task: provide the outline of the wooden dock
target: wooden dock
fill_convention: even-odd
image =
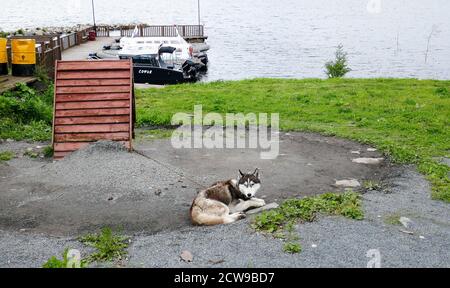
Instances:
[[[87,58],[90,52],[96,52],[105,44],[110,44],[113,40],[112,36],[117,34],[117,38],[131,36],[135,30],[136,26],[93,26],[82,30],[67,34],[62,35],[58,34],[38,36],[15,36],[7,37],[10,39],[35,39],[37,44],[36,53],[37,66],[41,68],[48,73],[49,77],[54,78],[55,61],[60,60],[82,60]],[[206,45],[204,41],[208,38],[205,34],[203,25],[165,25],[137,25],[138,33],[137,37],[173,37],[177,35],[177,31],[187,41],[195,46]],[[18,82],[29,83],[37,80],[35,77],[23,78],[17,78],[8,76],[6,80],[2,78],[0,85],[0,92],[6,91],[14,87]],[[89,33],[94,30],[96,31],[97,41],[89,41]],[[11,49],[7,46],[7,52],[10,63],[11,61]],[[71,49],[75,47],[79,49]]]
[[[33,83],[37,81],[37,78],[33,76],[34,77],[16,77],[9,75],[7,76],[0,76],[0,94],[1,94],[7,91],[14,89],[18,83],[23,83],[28,84]]]

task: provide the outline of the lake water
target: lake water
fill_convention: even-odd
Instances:
[[[209,53],[211,63],[208,80],[262,77],[280,77],[299,78],[324,77],[324,63],[333,58],[335,47],[341,42],[348,53],[349,63],[352,70],[348,77],[389,77],[450,79],[450,1],[445,0],[262,0],[201,0],[201,22],[205,27],[211,49]],[[91,0],[1,0],[0,29],[9,30],[25,27],[62,26],[91,22]],[[146,0],[95,0],[97,23],[114,24],[136,22],[145,22],[151,24],[197,24],[197,0],[150,1]],[[424,59],[428,45],[428,60]]]

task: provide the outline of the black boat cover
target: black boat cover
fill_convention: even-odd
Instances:
[[[176,48],[169,46],[163,46],[165,47],[161,47],[159,50],[159,54],[166,53],[172,54],[173,53],[176,51]]]

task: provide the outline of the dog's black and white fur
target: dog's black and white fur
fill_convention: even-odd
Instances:
[[[232,179],[227,181],[218,182],[206,189],[199,192],[192,204],[190,211],[190,215],[193,223],[197,225],[214,225],[231,223],[246,217],[245,213],[248,209],[261,207],[265,205],[265,201],[254,197],[256,193],[260,188],[261,184],[258,168],[254,173],[242,173],[239,169],[240,175],[239,180]]]

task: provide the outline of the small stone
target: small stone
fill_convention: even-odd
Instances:
[[[367,148],[368,153],[369,152],[374,152],[378,150],[375,148]]]
[[[400,216],[399,221],[405,228],[410,228],[412,223],[411,219],[410,219],[406,217],[401,217]]]
[[[381,163],[384,159],[385,158],[356,158],[351,161],[354,163],[363,164],[372,165],[376,165]]]
[[[36,149],[42,149],[44,147],[42,146],[36,146]]]
[[[9,138],[5,141],[8,142],[14,142],[14,140],[13,139],[9,139]]]
[[[421,239],[425,239],[425,237],[421,235],[418,237]]]
[[[411,235],[415,234],[414,233],[414,232],[406,230],[402,230],[401,228],[400,232]]]
[[[317,245],[316,244],[312,244],[311,247],[313,248],[317,248]]]
[[[359,156],[360,152],[361,151],[351,151],[351,154],[358,154]]]
[[[160,196],[162,192],[161,189],[157,189],[154,193],[156,196]]]
[[[193,256],[191,252],[186,250],[184,251],[180,254],[180,257],[183,261],[188,262],[188,263],[193,261]]]
[[[34,148],[30,147],[26,149],[27,152],[31,152],[34,150],[32,149]]]
[[[335,186],[340,187],[360,187],[361,185],[358,180],[354,179],[349,179],[351,180],[338,180],[335,182]]]

